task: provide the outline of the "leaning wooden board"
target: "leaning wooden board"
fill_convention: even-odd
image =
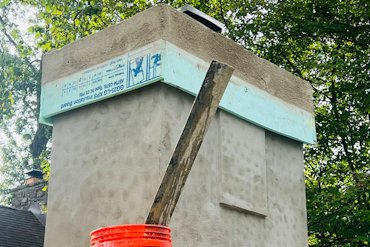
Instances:
[[[197,97],[194,102],[189,116],[184,129],[178,142],[156,195],[148,216],[146,222],[148,224],[168,225],[193,164],[208,128],[216,112],[217,108],[233,72],[233,68],[225,64],[216,61],[212,61]]]

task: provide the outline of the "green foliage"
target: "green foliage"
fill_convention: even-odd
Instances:
[[[2,118],[6,116],[10,116],[12,114],[11,109],[11,107],[14,103],[14,98],[12,93],[10,89],[13,85],[11,84],[7,81],[4,79],[10,77],[11,79],[9,80],[14,80],[15,74],[17,74],[14,67],[12,58],[9,54],[5,54],[3,53],[1,54],[0,55],[0,64],[3,64],[0,68],[0,81],[4,83],[0,83],[0,106],[1,104],[0,113],[0,117]]]
[[[0,182],[0,196],[4,198],[8,190],[20,184],[24,181],[24,171],[33,168],[40,168],[39,154],[43,151],[48,152],[46,145],[50,136],[50,129],[37,124],[40,89],[40,79],[39,60],[36,55],[38,50],[26,43],[18,27],[12,22],[19,12],[17,3],[14,1],[1,1],[0,6],[0,103],[1,107],[0,114],[0,126],[2,139],[0,143],[2,156],[0,160],[0,171],[1,175]]]
[[[272,1],[250,0],[246,1],[212,0],[164,0],[160,1],[132,0],[126,1],[104,0],[17,0],[23,4],[35,7],[38,11],[38,18],[35,23],[29,30],[34,36],[37,48],[43,52],[48,51],[53,48],[59,48],[75,40],[99,31],[157,3],[168,3],[175,7],[190,4],[224,23],[229,37],[252,51],[259,56],[265,58],[311,83],[314,91],[314,107],[317,125],[317,144],[305,147],[306,176],[308,219],[310,246],[369,246],[370,212],[369,204],[370,178],[369,160],[370,150],[370,47],[370,17],[369,2],[357,0],[296,0]],[[20,96],[36,95],[36,103],[38,98],[39,86],[38,66],[33,70],[29,61],[33,50],[21,40],[19,32],[7,22],[10,27],[8,34],[16,41],[17,58],[24,62],[13,66],[8,61],[15,58],[5,53],[0,63],[9,64],[0,71],[0,78],[8,78],[0,86],[0,104],[4,104],[0,113],[3,119],[18,119],[21,131],[28,125],[15,112],[15,105]],[[39,157],[45,148],[48,131],[39,126],[29,133],[35,148],[32,157]],[[39,162],[48,170],[48,158],[38,158]],[[11,1],[1,0],[0,8],[7,9]],[[28,107],[36,114],[38,109],[34,100]],[[17,75],[26,78],[35,78],[31,80],[18,80]],[[0,29],[4,33],[4,22],[0,22]],[[15,89],[17,84],[21,91],[15,90],[6,90],[10,88]],[[9,150],[10,155],[18,152],[15,150]],[[40,136],[35,129],[39,130]]]
[[[53,48],[60,48],[69,43],[77,39],[94,33],[133,15],[142,10],[152,5],[144,0],[117,1],[113,0],[102,0],[56,1],[52,0],[46,1],[25,0],[24,3],[30,4],[36,6],[40,11],[39,17],[43,20],[42,24],[33,26],[30,31],[34,33],[35,37],[38,41],[37,45],[44,52],[48,51]]]
[[[43,178],[45,181],[49,181],[50,177],[50,161],[49,159],[50,155],[51,154],[46,151],[44,151],[40,156],[41,163],[41,167],[44,175]],[[46,185],[43,189],[43,191],[47,191],[48,187],[48,185]]]
[[[308,213],[311,246],[365,246],[369,244],[369,228],[370,216],[369,212],[370,208],[369,203],[370,199],[369,194],[370,182],[369,175],[361,174],[359,177],[359,181],[341,188],[334,186],[319,188],[312,186],[307,186],[307,191]]]
[[[30,95],[30,91],[34,85],[35,81],[32,81],[32,74],[22,60],[15,56],[4,52],[0,54],[0,79],[1,83],[0,90],[1,113],[0,118],[1,120],[0,125],[4,136],[8,141],[2,144],[3,159],[4,163],[0,168],[4,184],[18,184],[24,180],[23,171],[32,167],[31,161],[28,156],[29,151],[26,143],[30,144],[34,128],[29,121],[33,117],[36,105],[36,99]],[[24,142],[26,145],[22,145]]]
[[[246,7],[238,13],[232,23],[231,33],[236,40],[248,47],[257,54],[279,65],[311,83],[314,90],[314,102],[318,143],[305,148],[307,200],[310,241],[310,246],[364,246],[369,244],[370,214],[369,196],[365,192],[370,190],[369,182],[370,126],[370,84],[369,75],[370,13],[367,6],[361,1],[310,1],[297,0],[293,1],[267,2]]]

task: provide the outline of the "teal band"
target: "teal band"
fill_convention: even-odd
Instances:
[[[208,63],[168,42],[160,40],[144,47],[91,68],[52,82],[47,83],[42,86],[40,118],[40,122],[51,125],[53,116],[70,110],[145,86],[154,82],[160,81],[193,95],[198,93],[208,68]],[[316,142],[315,122],[312,114],[296,106],[289,104],[238,78],[233,75],[220,104],[220,108],[242,119],[281,135],[306,143],[312,143]]]

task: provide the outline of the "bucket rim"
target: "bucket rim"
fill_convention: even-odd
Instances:
[[[93,234],[95,234],[100,231],[106,230],[123,227],[127,227],[131,228],[138,227],[151,227],[165,229],[170,231],[168,232],[171,232],[171,228],[167,226],[162,225],[150,224],[124,224],[120,225],[115,225],[103,227],[98,228],[90,232],[90,234],[91,238]]]

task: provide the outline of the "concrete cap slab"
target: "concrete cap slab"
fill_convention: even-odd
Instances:
[[[221,34],[215,32],[188,16],[167,5],[159,5],[140,13],[118,24],[76,41],[58,50],[54,50],[44,55],[42,63],[42,85],[72,74],[108,60],[161,39],[168,41],[180,48],[208,62],[215,60],[232,65],[235,69],[234,74],[240,78],[277,97],[308,112],[313,112],[312,89],[309,83],[280,68],[264,59],[258,57],[240,45]]]

